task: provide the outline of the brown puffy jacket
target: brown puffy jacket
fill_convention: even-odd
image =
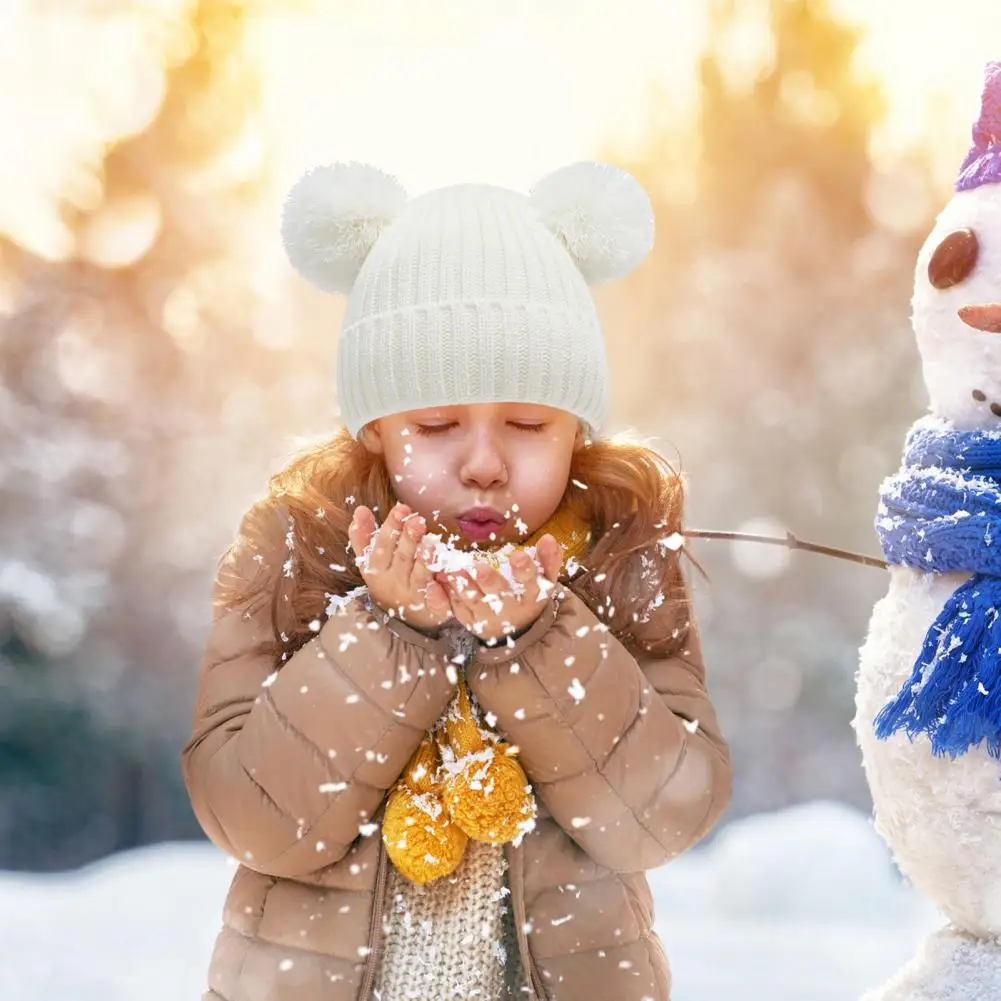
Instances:
[[[184,773],[197,817],[212,841],[240,862],[225,905],[224,923],[210,963],[208,1001],[368,1001],[378,958],[388,863],[377,828],[382,802],[424,734],[444,710],[453,691],[444,667],[453,651],[442,642],[367,611],[357,601],[326,621],[315,637],[275,670],[270,602],[217,612],[204,656],[192,738],[183,752]],[[637,661],[599,621],[579,596],[564,588],[564,595],[512,646],[480,650],[469,673],[471,688],[519,752],[540,804],[538,824],[518,848],[508,847],[510,886],[529,998],[554,1001],[667,1001],[671,992],[668,963],[652,928],[654,907],[643,871],[662,865],[692,845],[710,828],[730,798],[730,759],[705,690],[697,636],[681,608],[677,650],[671,656]],[[243,530],[221,565],[218,585],[253,578],[258,563],[284,560],[284,528],[275,519],[272,551],[254,553]]]

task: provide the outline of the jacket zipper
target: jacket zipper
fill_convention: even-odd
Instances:
[[[382,920],[385,904],[385,895],[388,872],[388,857],[381,836],[379,842],[379,856],[373,903],[372,918],[370,928],[368,962],[362,981],[358,1001],[369,1001],[377,970],[383,939]]]
[[[524,865],[522,847],[510,843],[506,846],[513,913],[519,950],[530,990],[529,1001],[548,1001],[548,995],[529,947],[527,931],[527,915],[524,892]]]

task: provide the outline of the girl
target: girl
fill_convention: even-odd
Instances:
[[[600,439],[607,398],[605,354],[590,285],[624,275],[649,253],[654,225],[649,199],[633,177],[607,165],[579,164],[551,175],[528,197],[482,185],[447,188],[408,202],[398,183],[368,166],[344,165],[314,170],[297,184],[287,201],[282,232],[292,264],[320,288],[349,294],[337,359],[345,430],[274,477],[268,497],[250,510],[220,567],[191,740],[184,751],[184,772],[196,814],[211,839],[239,862],[209,971],[211,1001],[493,1001],[507,997],[559,1001],[667,1001],[669,968],[654,932],[651,896],[643,873],[686,851],[712,827],[730,797],[730,761],[709,698],[679,559],[682,484],[652,450]]]

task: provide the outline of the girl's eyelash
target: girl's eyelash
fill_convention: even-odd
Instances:
[[[449,430],[455,426],[454,422],[449,424],[433,425],[414,425],[415,434],[427,436],[439,434]]]
[[[429,436],[445,432],[455,427],[455,423],[435,425],[423,425],[417,424],[413,426],[416,434],[425,436]],[[530,433],[540,433],[545,430],[546,425],[543,423],[530,423],[510,422],[512,426],[518,430],[524,431]]]

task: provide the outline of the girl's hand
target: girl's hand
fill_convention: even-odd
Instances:
[[[381,527],[377,525],[373,512],[363,505],[356,508],[349,527],[349,539],[372,602],[384,611],[400,618],[404,622],[422,631],[434,631],[452,616],[446,591],[427,567],[429,554],[421,550],[421,541],[426,531],[426,522],[404,505],[397,503]]]
[[[551,535],[545,535],[538,543],[535,553],[543,572],[528,553],[520,551],[513,554],[510,561],[513,575],[521,588],[521,594],[514,594],[508,581],[502,574],[485,562],[476,567],[475,572],[463,572],[456,574],[437,574],[436,579],[445,587],[454,617],[482,642],[493,645],[505,637],[523,632],[539,618],[558,577],[562,561],[561,547]]]

